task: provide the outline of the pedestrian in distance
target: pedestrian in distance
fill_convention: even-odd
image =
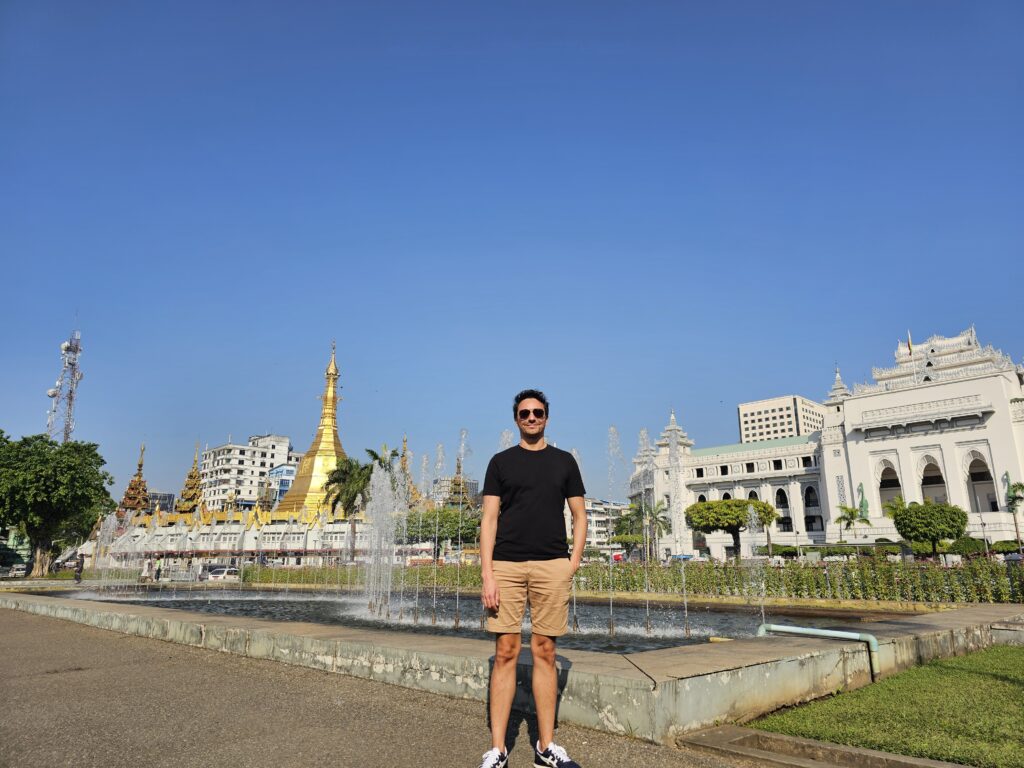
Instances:
[[[480,544],[483,605],[487,613],[487,629],[496,636],[494,661],[490,682],[490,717],[492,748],[484,754],[481,768],[505,768],[508,761],[506,734],[516,688],[516,671],[522,640],[522,624],[527,603],[530,607],[532,627],[530,646],[533,660],[532,685],[539,739],[533,746],[535,768],[581,768],[562,747],[554,743],[555,710],[557,702],[556,639],[568,631],[568,610],[572,579],[579,566],[586,540],[585,490],[577,462],[571,454],[546,443],[545,432],[550,410],[547,397],[539,390],[527,389],[514,396],[513,415],[520,433],[520,443],[493,456],[485,473]],[[563,511],[567,502],[572,516],[573,544],[571,557],[567,547]]]
[[[80,554],[77,559],[76,564],[74,570],[74,580],[76,584],[81,584],[82,578],[84,567],[84,557]]]

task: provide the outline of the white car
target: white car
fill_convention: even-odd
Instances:
[[[11,566],[8,575],[10,577],[25,577],[27,574],[27,565],[23,563],[19,563]]]
[[[219,567],[209,571],[208,581],[239,581],[240,577],[238,568],[232,567]]]

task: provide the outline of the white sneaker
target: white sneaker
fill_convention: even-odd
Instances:
[[[536,743],[534,747],[535,754],[534,763],[534,768],[581,768],[579,764],[569,758],[565,749],[552,741],[545,750],[541,751]]]
[[[482,756],[484,760],[479,768],[505,768],[508,760],[508,752],[499,750],[498,748],[493,748]]]

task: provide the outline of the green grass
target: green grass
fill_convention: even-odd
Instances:
[[[965,656],[932,662],[866,687],[776,713],[749,724],[751,728],[910,756],[948,761],[985,768],[1024,768],[1024,648],[995,647]]]

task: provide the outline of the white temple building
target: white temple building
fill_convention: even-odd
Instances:
[[[908,502],[943,501],[959,506],[969,513],[968,535],[991,542],[1015,539],[1014,523],[1006,505],[1007,484],[1024,480],[1024,367],[991,346],[980,346],[973,327],[953,337],[934,336],[923,343],[898,342],[893,367],[872,369],[874,382],[846,388],[837,368],[833,385],[824,403],[824,422],[820,431],[783,438],[697,449],[673,415],[653,446],[642,438],[629,488],[630,501],[651,504],[664,500],[671,515],[674,532],[662,542],[664,554],[707,554],[716,558],[726,557],[733,541],[727,534],[698,535],[686,526],[684,510],[695,501],[731,498],[756,498],[772,503],[782,516],[770,529],[773,544],[804,545],[844,542],[898,541],[898,536],[882,505],[899,495]],[[858,507],[871,524],[844,531],[834,521],[841,505]],[[765,543],[765,533],[755,531],[741,535],[744,556]]]

